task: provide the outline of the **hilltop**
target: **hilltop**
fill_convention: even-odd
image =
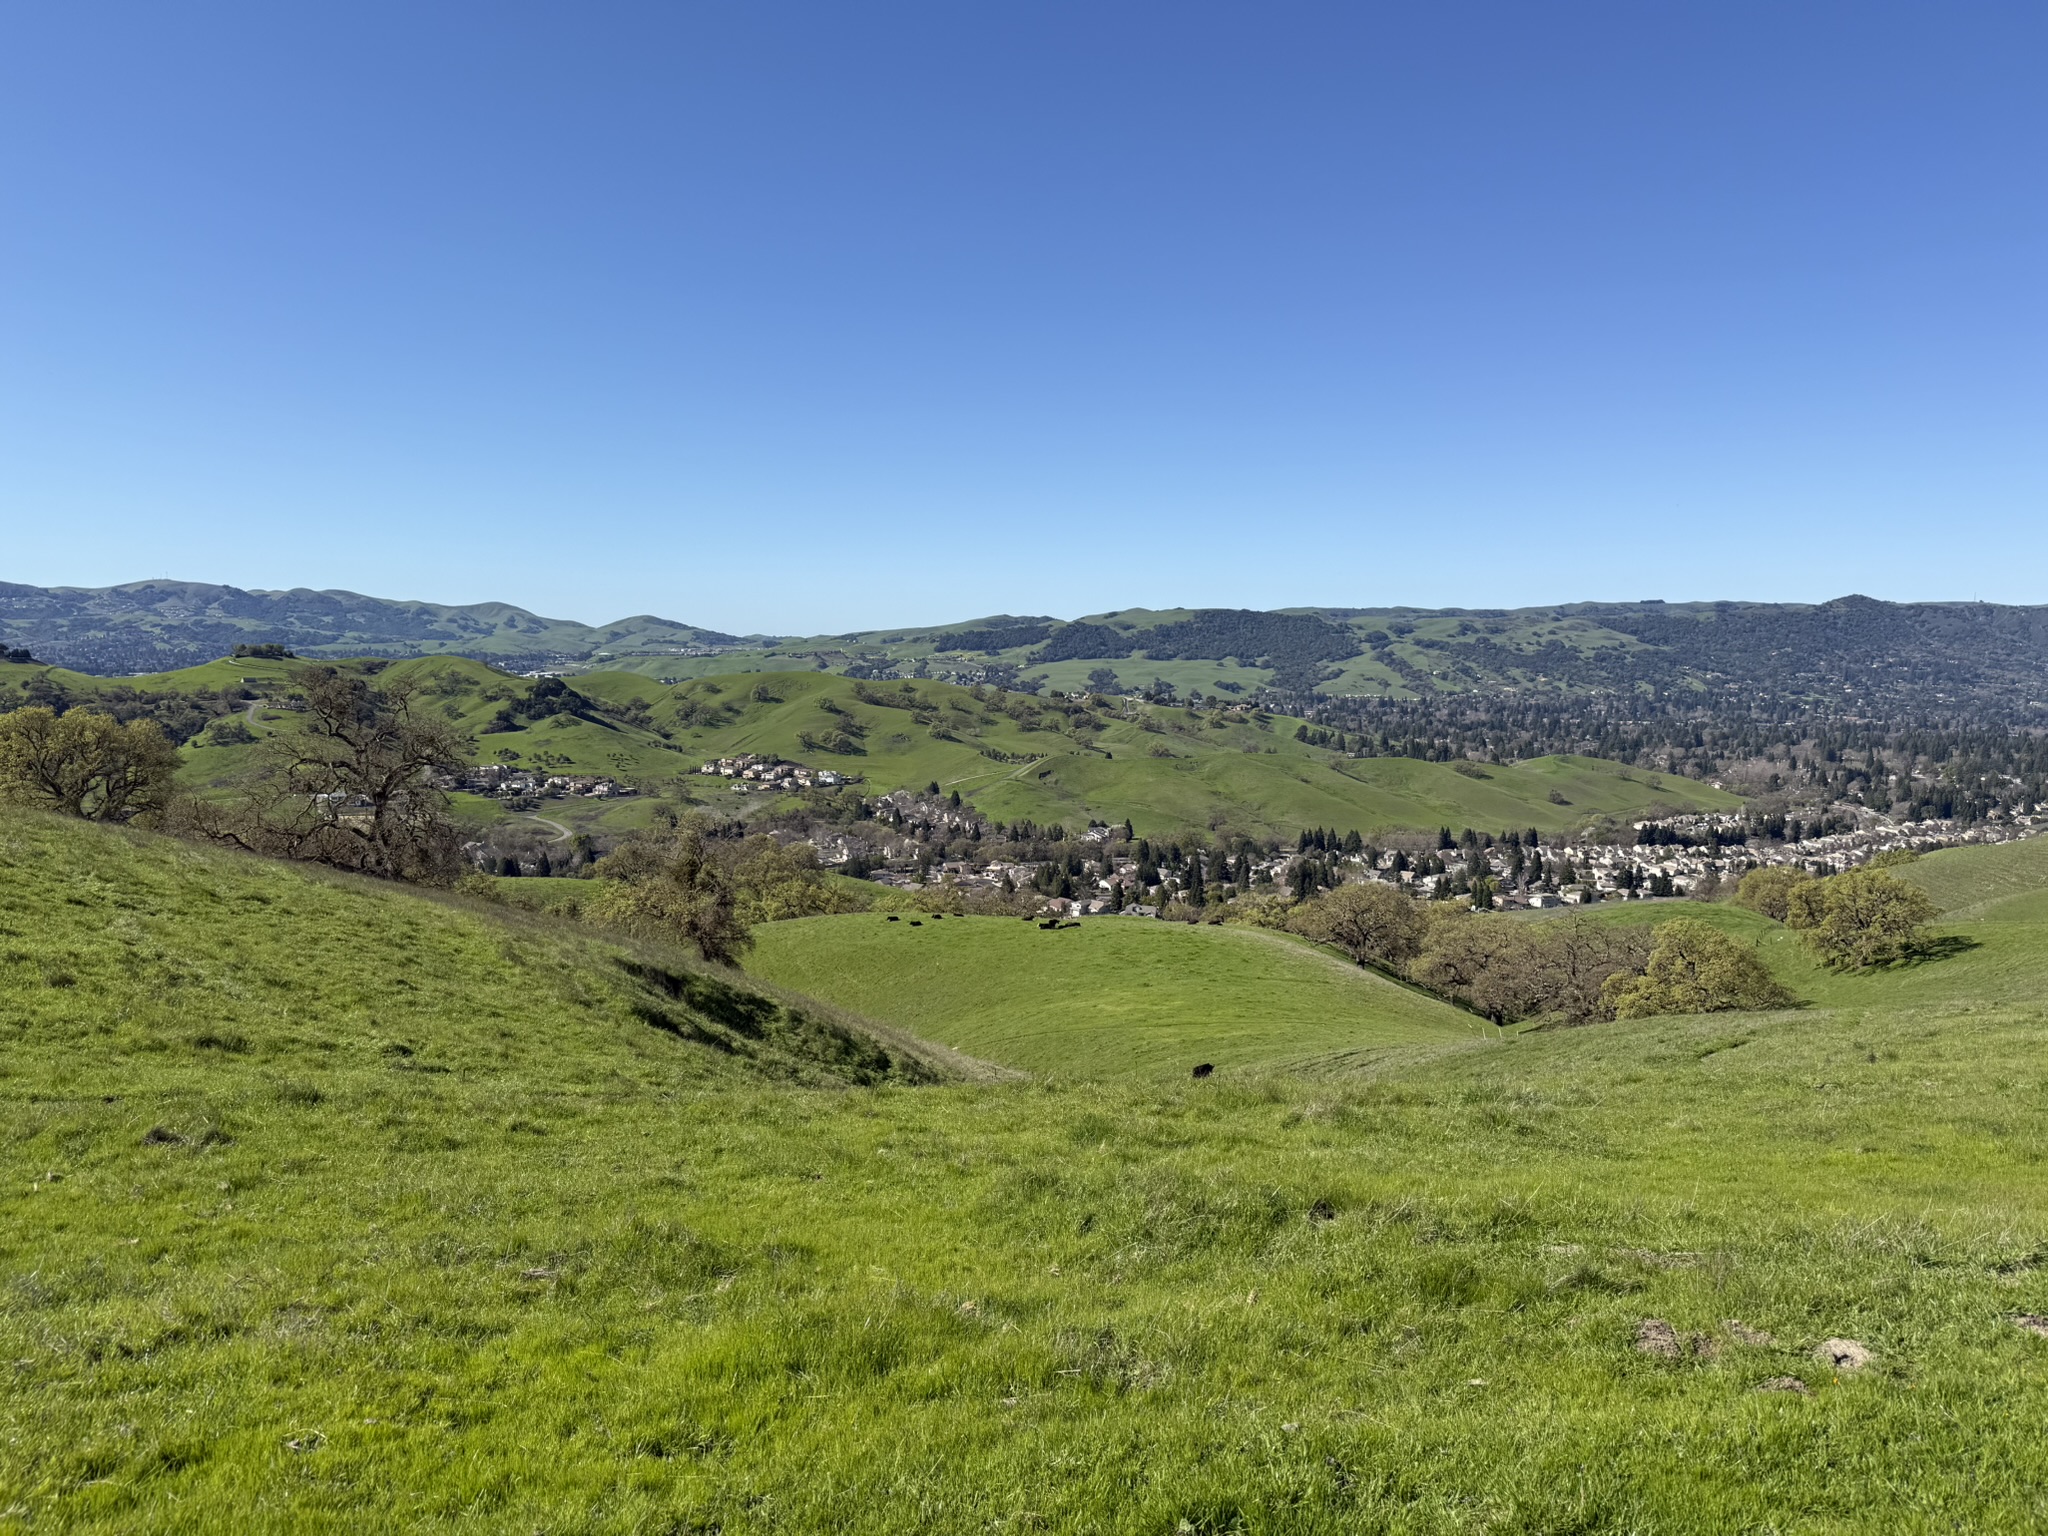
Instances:
[[[191,665],[242,644],[281,643],[311,657],[467,655],[518,670],[615,668],[664,679],[761,670],[819,669],[872,680],[911,677],[1076,691],[1088,686],[1245,694],[1265,689],[1292,696],[1390,701],[1499,696],[1565,699],[1639,695],[1693,707],[2030,722],[2048,717],[2048,607],[1945,602],[1891,603],[1854,595],[1819,604],[1720,602],[1571,603],[1511,610],[1376,608],[1122,610],[1073,619],[1002,614],[948,624],[793,638],[739,637],[647,615],[595,626],[543,617],[507,604],[441,605],[318,591],[257,592],[197,583],[158,581],[95,589],[0,585],[0,642],[57,665],[108,676]]]

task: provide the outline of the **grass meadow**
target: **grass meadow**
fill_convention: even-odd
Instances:
[[[890,973],[973,1051],[948,972],[979,963],[991,1014],[1040,1009],[985,1054],[1031,1070],[1014,1078],[782,991],[766,934],[756,979],[703,973],[662,950],[523,915],[0,811],[0,1531],[1009,1532],[2026,1532],[2048,1525],[2048,1343],[2014,1321],[2048,1312],[2048,1079],[2040,985],[2048,954],[2023,881],[1980,919],[1977,949],[1774,1014],[1658,1020],[1487,1039],[1293,945],[1172,950],[1104,923],[1053,933],[995,920],[821,920],[813,941],[881,1005]],[[1186,997],[1274,997],[1265,1027],[1177,1036]],[[1090,996],[1182,990],[1149,1013],[1086,1014]],[[1865,1345],[1870,1363],[1840,1371],[1814,1355],[1831,1338]],[[1957,887],[1980,889],[2020,854],[1988,849]],[[1208,1040],[1220,1071],[1193,1082],[1177,1063]]]
[[[1344,1048],[1489,1039],[1496,1031],[1479,1019],[1288,936],[1240,927],[1196,927],[1128,917],[1098,917],[1049,932],[1030,919],[862,914],[801,919],[759,928],[749,969],[781,985],[893,1023],[920,1037],[1033,1072],[1111,1076],[1128,1073],[1184,1075],[1202,1061],[1223,1068],[1271,1065]]]

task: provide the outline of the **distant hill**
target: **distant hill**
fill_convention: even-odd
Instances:
[[[2037,724],[2048,719],[2048,606],[1885,602],[1854,595],[1819,604],[1590,602],[1512,610],[1381,608],[1126,610],[1075,619],[1001,614],[944,625],[797,638],[738,637],[659,617],[638,616],[599,626],[542,617],[508,604],[440,605],[325,591],[252,592],[224,586],[159,581],[96,589],[0,585],[0,645],[32,651],[39,660],[102,676],[164,671],[214,658],[240,644],[281,643],[306,656],[470,656],[510,670],[604,668],[671,680],[744,671],[816,670],[873,680],[913,678],[1073,690],[1094,686],[1235,695],[1267,690],[1298,696],[1410,699],[1461,694],[1548,696],[1624,695],[1710,704],[1720,710],[1809,711],[1892,720],[1905,716]]]
[[[1356,759],[1321,741],[1302,740],[1300,721],[1247,708],[1191,710],[1124,701],[1101,707],[927,681],[884,685],[815,671],[702,678],[663,688],[636,674],[607,670],[577,676],[573,710],[522,711],[537,685],[465,658],[393,661],[376,675],[420,684],[431,709],[475,739],[476,761],[610,777],[651,790],[684,775],[688,789],[708,796],[727,782],[693,772],[706,761],[748,752],[789,758],[857,777],[868,794],[940,783],[992,818],[1072,824],[1131,821],[1144,834],[1227,824],[1260,835],[1293,837],[1304,825],[1374,831],[1468,826],[1564,831],[1598,815],[1621,818],[1740,806],[1739,798],[1689,778],[1578,756],[1538,755],[1513,764],[1457,764],[1395,756]],[[293,717],[271,707],[293,692],[296,663],[258,657],[114,682],[72,672],[0,662],[0,709],[15,697],[40,697],[58,705],[96,700],[158,719],[185,741],[186,783],[202,793],[231,784],[248,768],[255,743],[200,734],[213,715],[176,703],[256,695],[266,707],[236,706],[237,717],[258,740]],[[549,815],[617,830],[648,815],[648,799],[550,803]]]
[[[0,582],[0,644],[29,650],[40,660],[99,676],[153,673],[193,665],[224,655],[238,645],[276,643],[308,656],[472,656],[516,671],[590,661],[611,648],[630,653],[697,651],[739,644],[737,638],[654,616],[638,616],[597,627],[537,615],[506,603],[449,605],[375,598],[344,591],[248,591],[229,586],[164,580],[101,588],[44,588]]]

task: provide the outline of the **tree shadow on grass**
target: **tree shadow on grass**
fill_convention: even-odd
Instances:
[[[1912,968],[1953,958],[1981,946],[1981,940],[1965,935],[1942,935],[1917,940],[1905,947],[1899,956],[1891,962],[1890,967],[1895,969]]]

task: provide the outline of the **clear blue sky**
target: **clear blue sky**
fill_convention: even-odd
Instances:
[[[723,628],[794,632],[1136,605],[1509,604],[1643,597],[2048,597],[2048,7],[2020,4],[1486,3],[699,3],[108,4],[10,5],[0,23],[0,580],[91,585],[156,575],[461,601],[498,598],[593,622],[644,610]]]

